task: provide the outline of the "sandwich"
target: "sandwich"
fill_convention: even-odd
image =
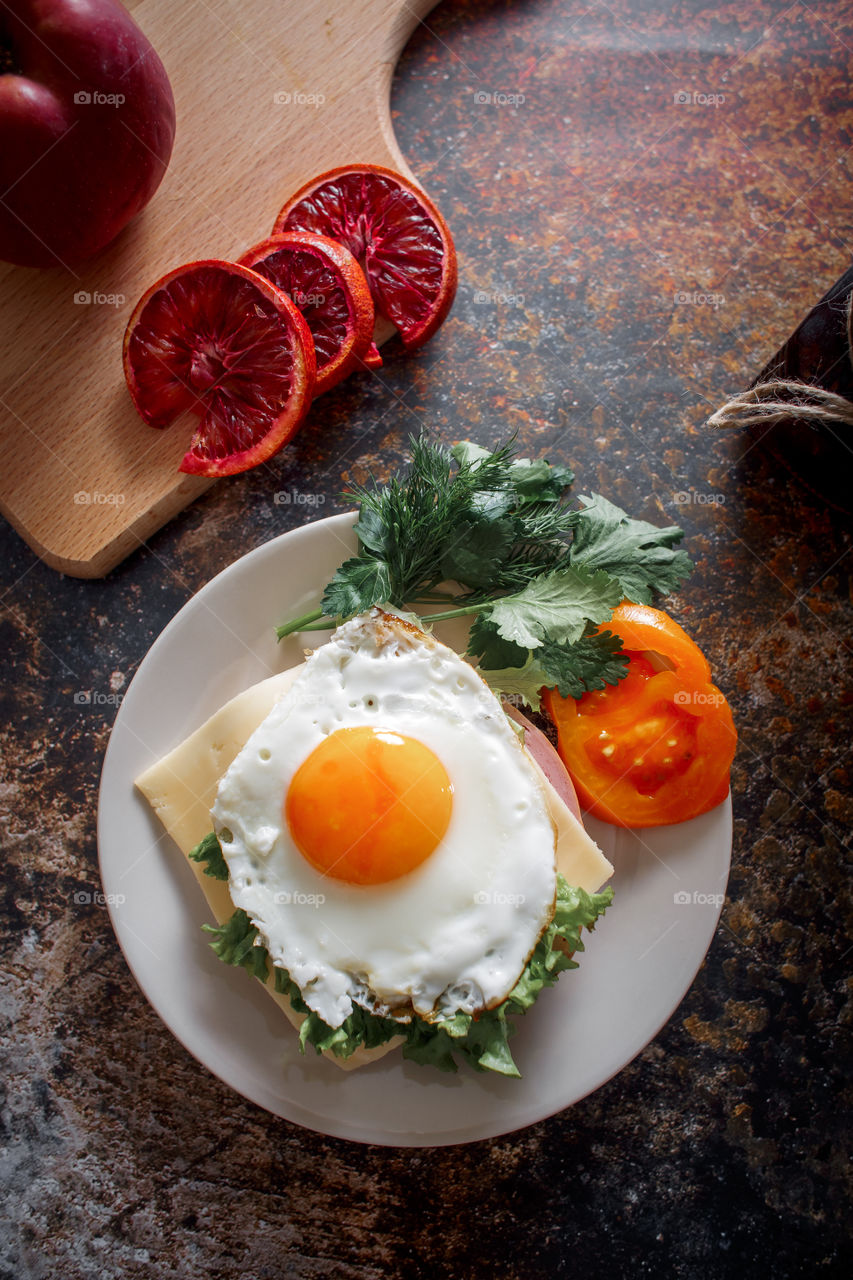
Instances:
[[[516,1021],[583,951],[582,929],[591,929],[610,902],[612,866],[584,830],[567,774],[547,740],[491,690],[476,669],[409,615],[377,605],[345,622],[298,667],[270,677],[239,694],[136,782],[193,869],[217,923],[205,926],[216,954],[260,980],[298,1032],[300,1047],[313,1048],[346,1069],[364,1066],[391,1051],[422,1064],[455,1071],[460,1060],[476,1070],[519,1076],[508,1042]]]

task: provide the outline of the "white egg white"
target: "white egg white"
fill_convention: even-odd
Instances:
[[[404,1019],[413,1011],[429,1019],[493,1006],[508,995],[553,913],[556,887],[555,834],[541,781],[495,697],[475,671],[453,651],[396,616],[375,609],[341,626],[309,659],[297,680],[249,739],[220,782],[212,814],[230,874],[229,892],[236,906],[247,910],[275,964],[288,970],[306,1002],[331,1027],[341,1026],[355,1003]],[[295,847],[282,811],[294,771],[330,733],[367,724],[418,739],[440,759],[453,785],[452,817],[444,839],[424,863],[405,876],[382,885],[351,885],[318,872]]]

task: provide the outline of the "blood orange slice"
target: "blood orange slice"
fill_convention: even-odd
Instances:
[[[303,315],[313,337],[317,366],[316,396],[336,385],[357,368],[364,367],[368,354],[381,365],[381,357],[373,345],[374,305],[364,274],[349,250],[330,238],[306,232],[288,232],[267,239],[246,252],[238,261],[262,275],[287,294]]]
[[[438,209],[414,184],[396,172],[378,165],[358,164],[335,168],[311,180],[287,201],[276,219],[274,234],[298,229],[328,236],[343,243],[360,263],[368,282],[377,311],[395,324],[407,349],[418,347],[433,335],[446,316],[455,295],[457,279],[456,255],[451,235]]]
[[[133,312],[125,334],[123,356],[126,381],[139,414],[152,426],[164,428],[189,409],[202,418],[179,470],[206,476],[224,476],[244,471],[268,459],[292,436],[311,404],[316,370],[312,339],[304,319],[289,298],[266,279],[244,266],[215,259],[186,264],[165,275],[144,294]]]

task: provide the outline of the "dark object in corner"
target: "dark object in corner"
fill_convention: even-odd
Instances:
[[[853,367],[846,329],[846,312],[853,285],[853,267],[850,267],[807,315],[792,335],[761,372],[752,385],[770,381],[776,378],[793,379],[820,386],[853,402]],[[747,428],[752,438],[798,476],[816,495],[838,510],[853,514],[853,435],[844,425],[814,424],[793,418],[772,425],[762,424]]]

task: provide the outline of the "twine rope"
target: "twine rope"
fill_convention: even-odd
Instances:
[[[779,422],[796,419],[814,423],[846,424],[853,427],[853,403],[838,394],[799,380],[775,379],[755,386],[731,398],[708,419],[708,425],[715,427],[745,427],[763,424],[769,426]],[[848,347],[848,357],[853,365],[853,290],[847,299],[845,327]]]

